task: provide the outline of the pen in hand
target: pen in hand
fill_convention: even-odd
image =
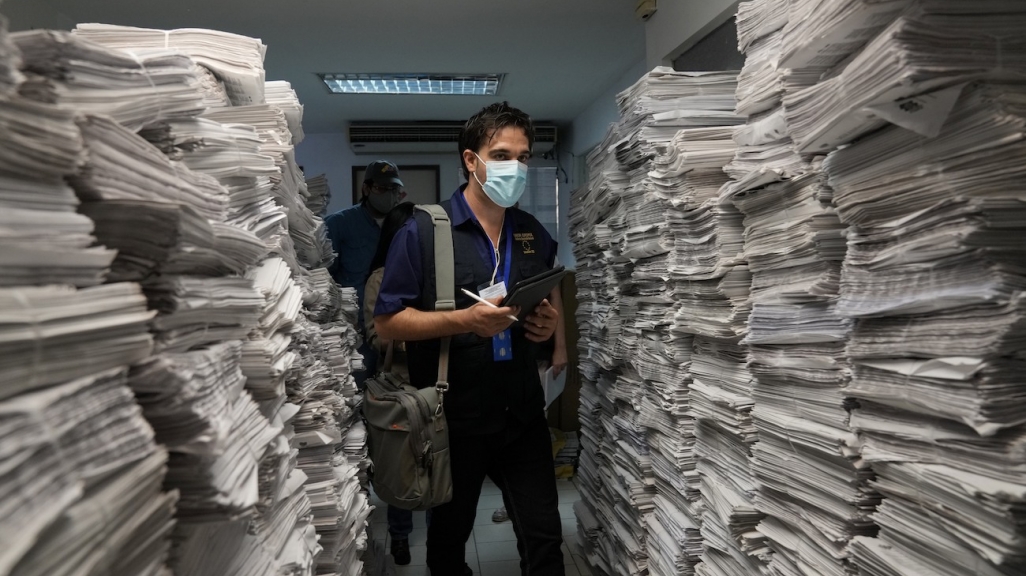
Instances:
[[[498,308],[500,307],[465,289],[460,288],[464,294],[481,303],[494,308]],[[508,318],[515,322],[519,321],[517,317],[512,315],[507,315],[507,319]]]

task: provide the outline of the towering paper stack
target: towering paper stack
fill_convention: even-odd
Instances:
[[[920,565],[937,574],[1010,574],[1025,570],[1026,464],[1021,448],[1026,437],[1022,378],[1023,247],[1021,241],[1026,225],[1021,158],[1026,148],[1026,92],[1021,85],[979,83],[957,88],[958,100],[937,136],[925,137],[899,127],[889,127],[829,156],[827,165],[841,218],[850,225],[849,248],[841,283],[840,313],[858,320],[849,350],[854,366],[849,393],[860,400],[860,408],[852,414],[852,427],[860,434],[863,454],[879,476],[874,485],[885,497],[875,518],[882,528],[879,539],[857,538],[852,548],[861,574],[904,574],[908,565]]]
[[[165,573],[177,491],[163,491],[168,454],[154,443],[154,434],[127,384],[128,365],[148,357],[154,342],[146,328],[153,315],[138,284],[129,283],[104,284],[115,252],[96,243],[94,221],[76,211],[80,201],[64,179],[75,174],[83,159],[83,139],[75,120],[77,111],[49,103],[32,102],[18,95],[24,81],[22,57],[0,16],[0,253],[0,471],[0,574],[41,574]]]
[[[50,287],[10,292],[11,327],[8,395],[39,389],[28,405],[12,404],[12,416],[36,410],[35,421],[59,420],[67,429],[67,448],[103,470],[103,477],[67,458],[52,489],[14,510],[32,516],[32,530],[22,530],[0,559],[24,574],[63,574],[76,567],[72,554],[87,555],[86,572],[158,573],[166,560],[173,530],[170,564],[182,574],[359,574],[370,510],[365,493],[366,437],[354,423],[358,406],[350,366],[359,364],[355,331],[341,312],[356,307],[332,282],[324,267],[333,259],[319,219],[310,212],[305,182],[291,149],[300,138],[302,107],[288,85],[271,85],[272,105],[263,104],[263,45],[257,40],[203,30],[165,32],[96,25],[68,33],[32,31],[12,37],[26,54],[18,60],[0,33],[0,83],[15,76],[1,73],[17,64],[27,77],[14,98],[0,101],[0,120],[7,129],[0,139],[0,202],[9,203],[22,223],[10,228],[14,236],[35,224],[50,234],[28,233],[1,253],[6,280],[32,285],[62,282],[89,287],[108,279],[142,281],[82,289]],[[328,561],[319,560],[318,530],[333,536]],[[44,453],[57,436],[39,433],[28,448]],[[181,491],[176,526],[170,517],[177,492],[160,493],[161,483]],[[144,332],[152,314],[158,353],[149,357],[154,338]],[[198,116],[209,106],[208,116],[230,121],[230,126]],[[119,252],[90,247],[97,238]],[[51,529],[47,524],[62,517],[74,518]],[[99,445],[76,445],[80,434]],[[155,449],[153,435],[172,455]]]
[[[755,476],[754,505],[765,516],[748,551],[760,559],[772,574],[795,576],[814,573],[844,576],[853,570],[846,547],[852,536],[873,533],[873,524],[868,516],[878,499],[867,484],[871,471],[858,456],[855,438],[848,430],[848,405],[843,390],[848,374],[844,351],[851,323],[836,315],[840,264],[844,256],[843,227],[835,213],[819,160],[802,152],[795,144],[788,97],[817,82],[866,39],[866,32],[838,35],[837,25],[844,29],[858,19],[865,28],[882,28],[898,2],[759,1],[742,3],[739,9],[739,47],[747,56],[738,94],[739,110],[749,114],[749,123],[735,134],[740,154],[728,168],[735,181],[723,189],[723,195],[744,213],[744,256],[751,274],[750,314],[745,345],[754,382],[752,416],[759,440],[752,450],[751,469]],[[866,17],[867,9],[878,18]]]
[[[591,182],[574,193],[571,222],[577,260],[584,383],[581,412],[583,451],[579,476],[584,503],[576,506],[584,549],[593,565],[609,573],[691,574],[702,550],[699,528],[702,514],[694,451],[694,423],[689,404],[690,364],[695,330],[687,330],[685,306],[700,308],[700,299],[724,299],[723,307],[731,309],[730,297],[744,298],[729,280],[724,292],[718,292],[719,280],[709,283],[712,291],[692,281],[704,272],[703,280],[722,277],[734,269],[726,261],[740,251],[740,234],[716,234],[720,218],[740,218],[729,204],[730,216],[717,209],[717,190],[727,179],[722,166],[735,155],[729,126],[741,120],[733,114],[736,73],[680,73],[659,67],[618,97],[622,118],[590,158]],[[728,311],[723,318],[712,315],[695,323],[700,326],[716,326],[732,337],[746,315]]]

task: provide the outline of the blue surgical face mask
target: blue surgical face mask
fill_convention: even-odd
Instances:
[[[488,197],[496,204],[504,208],[511,208],[518,202],[526,188],[527,175],[528,169],[527,165],[516,160],[504,161],[485,161],[475,153],[479,160],[485,163],[487,174],[485,182],[481,182],[476,173],[474,175]]]

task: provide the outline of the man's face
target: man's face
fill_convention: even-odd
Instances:
[[[478,156],[485,161],[500,161],[517,160],[526,164],[531,157],[531,151],[528,139],[523,129],[511,125],[498,130],[484,144],[477,152]],[[468,150],[464,152],[464,158],[472,172],[476,172],[483,182],[486,178],[486,169],[472,152]]]
[[[365,195],[394,195],[398,196],[400,189],[399,185],[390,184],[364,183],[363,191]]]

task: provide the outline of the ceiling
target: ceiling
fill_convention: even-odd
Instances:
[[[343,132],[350,120],[461,120],[498,98],[506,100],[540,120],[567,124],[645,55],[644,25],[633,17],[633,2],[629,0],[3,0],[0,11],[10,19],[13,30],[35,27],[68,28],[79,22],[97,22],[159,28],[197,27],[218,29],[261,38],[268,47],[265,65],[268,79],[290,81],[305,106],[304,130],[309,133]],[[506,78],[497,97],[382,95],[332,95],[314,74],[333,72],[506,73]]]

